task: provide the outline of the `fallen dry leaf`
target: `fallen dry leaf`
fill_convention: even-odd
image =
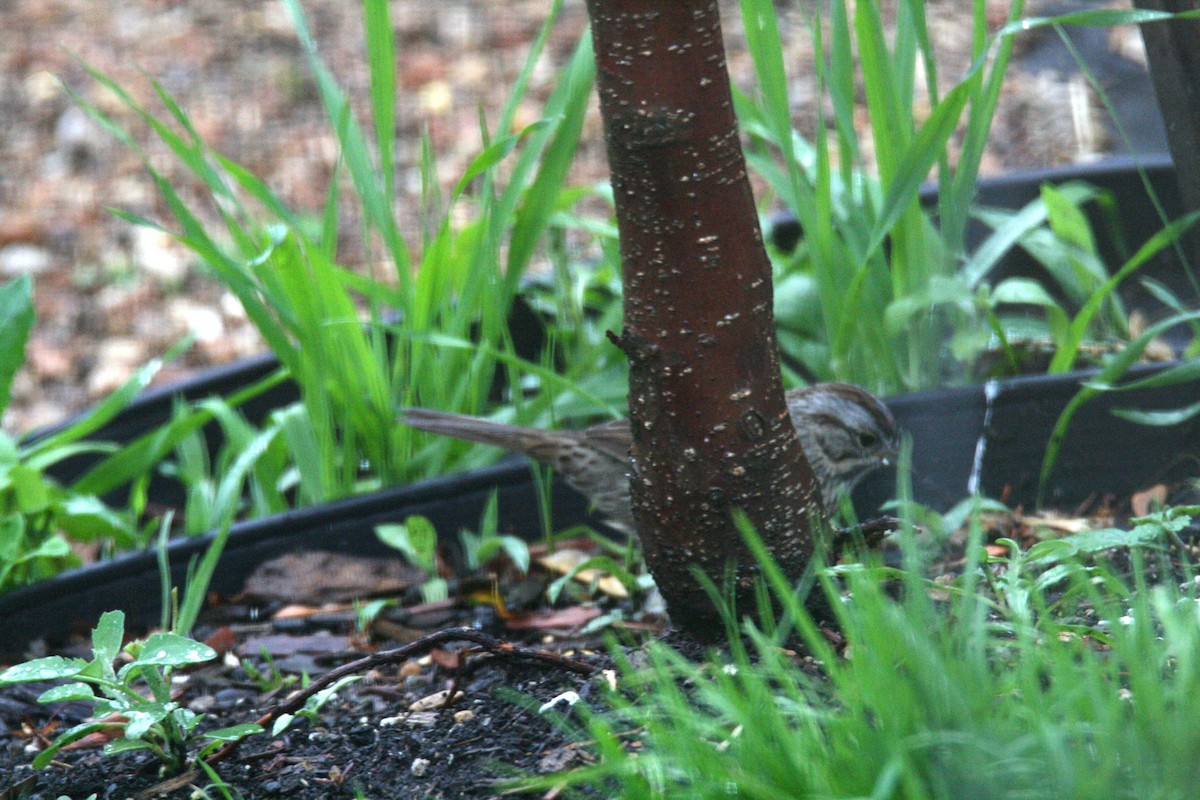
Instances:
[[[549,571],[561,575],[567,574],[588,560],[593,554],[575,548],[561,548],[538,559],[537,563]],[[576,581],[590,585],[594,583],[600,591],[617,599],[627,599],[629,595],[624,585],[614,577],[589,568],[578,571],[573,577]]]
[[[1131,498],[1132,511],[1135,516],[1144,516],[1150,513],[1151,507],[1165,504],[1167,496],[1167,487],[1161,483],[1139,492],[1134,493]]]
[[[565,609],[545,611],[539,611],[513,617],[505,622],[506,629],[514,630],[545,629],[577,629],[601,614],[601,609],[594,606],[580,606],[576,605]]]
[[[445,689],[419,699],[410,704],[409,711],[416,712],[422,712],[440,709],[450,704],[454,698],[461,696],[461,692],[456,692],[452,698],[452,690]]]

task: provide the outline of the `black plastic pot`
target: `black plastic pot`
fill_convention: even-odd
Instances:
[[[476,530],[492,491],[497,492],[500,530],[535,539],[540,531],[539,503],[529,466],[512,459],[506,463],[478,471],[436,479],[234,525],[210,588],[225,595],[240,592],[247,577],[262,563],[294,551],[320,550],[369,557],[399,558],[398,553],[379,542],[373,530],[377,524],[402,521],[409,515],[423,515],[432,521],[447,547],[453,549],[459,529]],[[160,615],[160,579],[155,552],[147,551],[118,556],[0,596],[0,660],[17,658],[37,638],[58,639],[70,631],[89,628],[106,609],[125,610],[129,630],[156,625]],[[182,587],[190,561],[201,558],[213,537],[209,535],[173,541],[168,547],[173,585]],[[553,523],[558,530],[588,519],[585,500],[564,486],[555,485],[551,500]]]
[[[1091,372],[1052,376],[1043,375],[994,381],[982,386],[924,392],[888,399],[899,425],[913,437],[913,491],[915,500],[941,511],[975,491],[994,498],[1003,498],[1012,507],[1034,507],[1046,444],[1061,413]],[[1192,404],[1200,393],[1200,380],[1168,387],[1102,395],[1083,405],[1072,420],[1055,463],[1044,500],[1051,507],[1070,510],[1083,503],[1109,495],[1124,501],[1131,492],[1158,483],[1172,484],[1200,475],[1200,419],[1167,428],[1143,426],[1112,415],[1113,409],[1168,410]],[[855,493],[856,508],[866,514],[895,495],[890,476],[873,475]],[[1142,367],[1130,372],[1130,379],[1155,372],[1162,367]]]

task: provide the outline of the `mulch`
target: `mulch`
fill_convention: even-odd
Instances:
[[[363,629],[355,604],[342,601],[303,605],[284,595],[271,597],[253,577],[251,594],[214,598],[195,634],[222,654],[218,659],[188,671],[176,687],[178,703],[206,715],[201,727],[208,730],[257,721],[269,732],[246,739],[212,764],[223,781],[247,798],[399,797],[498,798],[514,777],[555,773],[586,762],[591,757],[581,744],[580,709],[596,705],[614,683],[608,630],[581,631],[604,610],[622,609],[633,622],[623,630],[627,641],[666,630],[663,617],[637,612],[630,601],[594,596],[581,602],[582,582],[562,593],[557,609],[540,598],[523,611],[508,609],[497,592],[474,592],[445,600],[389,605]],[[38,704],[35,698],[50,685],[19,684],[0,691],[0,798],[84,798],[95,792],[101,798],[186,797],[212,781],[196,771],[166,778],[158,774],[158,763],[144,752],[103,756],[104,737],[94,735],[61,752],[47,769],[35,773],[29,765],[40,743],[87,718],[91,707],[80,703]],[[299,675],[312,694],[345,673],[362,678],[341,687],[310,719],[299,716],[277,736],[270,733],[272,719],[301,705]],[[83,635],[53,647],[60,654],[90,657],[90,642]],[[292,676],[284,688],[257,683],[246,663],[259,673]],[[278,580],[280,568],[308,568],[286,556],[284,566],[266,564],[259,572]],[[392,583],[389,590],[414,599],[413,587]],[[495,581],[512,570],[500,569],[492,582],[510,596],[513,587]],[[357,595],[378,595],[378,586],[363,585]],[[327,569],[335,556],[322,554]]]

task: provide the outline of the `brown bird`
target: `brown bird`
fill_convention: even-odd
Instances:
[[[627,531],[634,531],[629,486],[631,431],[628,419],[613,420],[581,430],[546,430],[508,425],[468,416],[417,408],[405,409],[398,421],[420,430],[491,445],[522,453],[553,468],[572,486],[589,498],[596,510],[607,517],[614,526]],[[818,483],[826,509],[835,507],[841,492],[848,492],[867,473],[894,460],[898,445],[898,435],[892,415],[878,398],[857,386],[843,383],[821,383],[787,392],[785,398],[801,444]]]

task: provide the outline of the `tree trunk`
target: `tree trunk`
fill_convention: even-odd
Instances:
[[[813,554],[812,517],[822,511],[811,468],[806,461],[785,407],[775,337],[771,267],[765,252],[734,115],[717,4],[714,0],[588,0],[598,71],[598,86],[619,228],[624,288],[624,330],[616,340],[630,361],[630,412],[633,428],[631,492],[635,517],[648,565],[677,625],[705,637],[723,630],[718,616],[692,572],[696,566],[721,586],[731,562],[739,611],[752,609],[754,565],[730,516],[733,508],[743,509],[783,569],[799,577]]]
[[[1185,213],[1200,209],[1200,84],[1200,19],[1177,19],[1140,25],[1160,110],[1165,124],[1169,148],[1175,165]],[[1177,13],[1200,9],[1198,0],[1134,0],[1134,5],[1141,9]],[[1187,254],[1193,263],[1200,263],[1200,233],[1193,229],[1186,234]]]

